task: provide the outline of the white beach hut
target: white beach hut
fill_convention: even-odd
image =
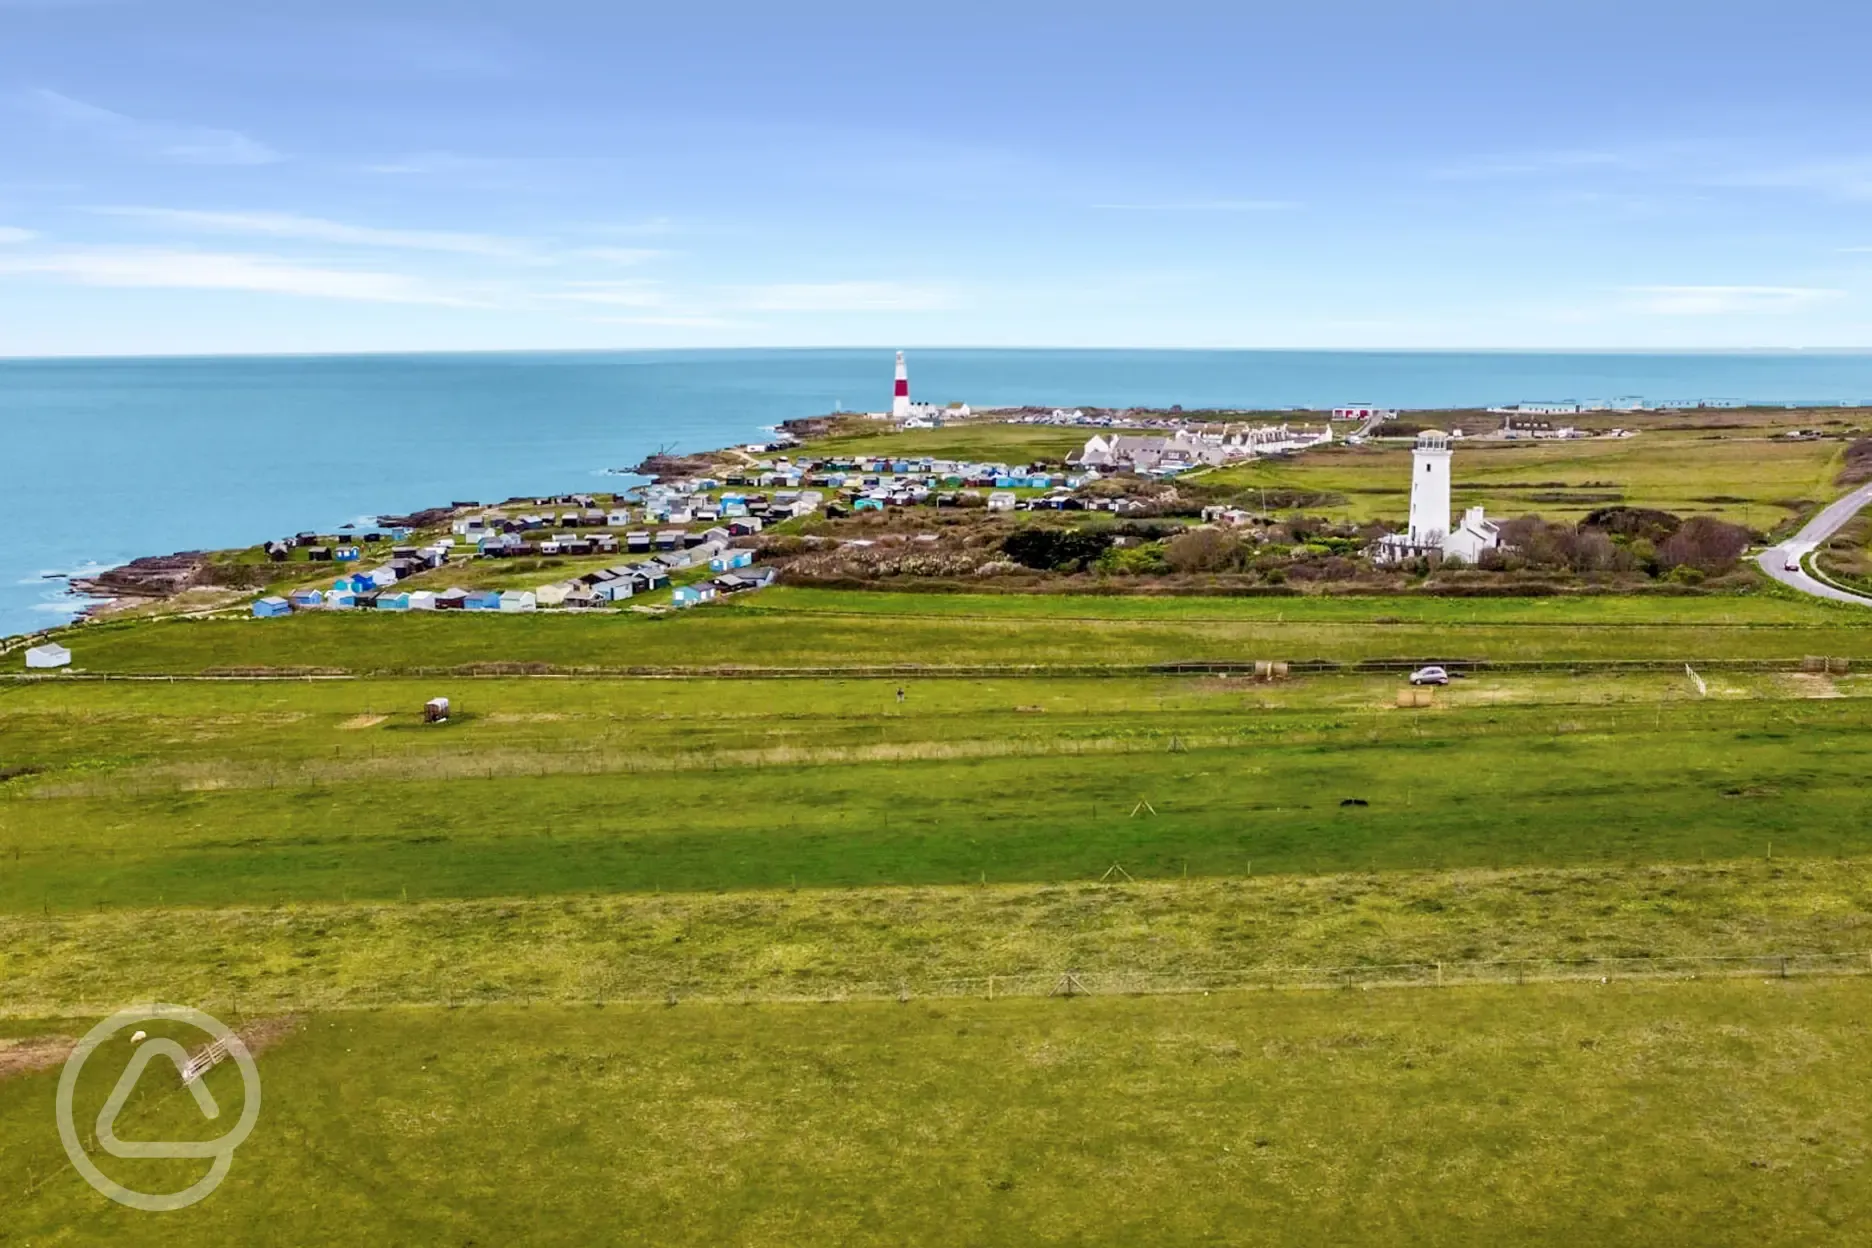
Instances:
[[[565,582],[540,586],[535,593],[536,603],[542,607],[555,607],[563,605],[571,586]]]
[[[416,590],[409,593],[409,610],[436,610],[436,593],[429,590]]]
[[[504,612],[529,612],[535,610],[537,604],[536,595],[531,591],[508,590],[501,593],[499,609]]]
[[[69,649],[57,643],[46,643],[25,651],[25,663],[28,668],[45,669],[66,667],[70,665],[72,656]]]

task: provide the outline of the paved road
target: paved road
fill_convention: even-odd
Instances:
[[[1792,538],[1763,552],[1757,559],[1762,570],[1778,581],[1802,592],[1832,600],[1872,606],[1872,598],[1839,590],[1816,579],[1803,570],[1788,571],[1787,563],[1799,564],[1800,558],[1824,543],[1862,509],[1872,504],[1872,483],[1867,483],[1829,505]]]

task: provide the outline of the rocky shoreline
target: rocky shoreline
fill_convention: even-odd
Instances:
[[[97,598],[150,600],[164,598],[203,583],[208,565],[208,553],[201,551],[186,551],[165,555],[140,557],[123,565],[88,576],[71,578],[69,584],[73,593]]]

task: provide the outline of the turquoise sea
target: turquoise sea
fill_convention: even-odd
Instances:
[[[794,416],[884,406],[890,392],[891,352],[851,349],[243,358],[0,360],[0,532],[0,635],[29,631],[66,617],[78,606],[59,576],[148,554],[225,546],[456,500],[605,487],[605,469],[629,466],[657,448],[696,449],[760,439],[762,428]],[[1357,400],[1411,408],[1641,395],[1651,399],[1729,398],[1774,402],[1834,402],[1872,399],[1872,353],[1679,354],[919,350],[908,353],[916,397],[976,404],[1319,407]]]

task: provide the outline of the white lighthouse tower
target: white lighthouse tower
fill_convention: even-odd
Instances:
[[[1440,546],[1450,534],[1451,508],[1451,450],[1449,437],[1440,431],[1426,430],[1420,434],[1414,446],[1408,536],[1413,545]]]
[[[900,420],[908,419],[912,414],[906,364],[903,351],[899,350],[896,355],[894,390],[891,412],[892,418]]]

